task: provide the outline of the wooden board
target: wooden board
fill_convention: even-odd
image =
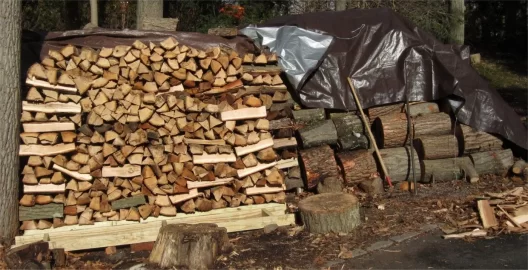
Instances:
[[[75,151],[76,147],[74,143],[70,143],[68,144],[45,145],[20,145],[19,150],[19,156],[52,156],[56,155],[70,152]]]
[[[479,214],[483,224],[484,229],[490,228],[491,227],[495,227],[499,225],[494,212],[490,205],[488,200],[478,200],[477,203]]]
[[[65,183],[57,185],[55,184],[48,184],[28,185],[23,185],[23,193],[27,194],[46,193],[64,193],[65,191]]]
[[[74,87],[70,87],[58,85],[51,85],[51,84],[47,82],[42,80],[26,78],[26,84],[33,86],[34,86],[47,89],[51,89],[64,92],[72,93],[76,93],[78,92],[76,88]]]
[[[106,166],[102,168],[102,177],[116,177],[129,178],[142,175],[141,174],[141,166],[137,165],[132,165],[128,164],[121,167],[112,167]]]
[[[247,195],[254,195],[271,193],[275,193],[280,192],[285,190],[285,186],[284,185],[281,187],[270,187],[266,186],[262,187],[250,187],[245,189],[244,193]]]
[[[236,157],[234,153],[228,154],[206,154],[205,152],[201,155],[193,155],[193,163],[196,164],[207,164],[211,163],[230,162],[234,162],[236,161]]]
[[[297,145],[297,141],[295,137],[290,137],[292,138],[284,138],[274,139],[273,142],[273,148],[276,149],[291,147],[296,147]]]
[[[242,169],[237,170],[237,172],[238,178],[242,178],[249,175],[272,167],[276,165],[277,163],[278,162],[274,162],[270,163],[267,163],[259,164],[253,167]]]
[[[294,214],[285,214],[286,208],[284,204],[269,203],[231,208],[218,209],[207,212],[197,212],[193,214],[186,214],[178,213],[176,217],[150,217],[139,222],[127,221],[115,221],[97,222],[93,225],[77,225],[41,230],[26,230],[22,236],[16,236],[14,247],[45,239],[46,234],[50,249],[63,248],[67,251],[93,249],[110,246],[116,246],[155,241],[164,220],[168,224],[186,223],[190,224],[205,223],[214,223],[221,227],[225,227],[228,232],[233,232],[260,229],[269,224],[276,224],[280,226],[295,224]],[[78,241],[81,234],[83,241]]]
[[[274,145],[274,141],[273,138],[269,138],[260,141],[257,143],[252,145],[237,147],[235,147],[235,151],[238,157],[239,156],[240,156],[248,154],[254,152],[270,147]]]
[[[277,162],[276,167],[279,169],[283,169],[292,167],[299,166],[299,163],[297,158],[292,158],[290,159],[284,159],[280,160]]]
[[[37,132],[41,133],[46,132],[67,131],[74,131],[75,129],[75,124],[72,122],[57,122],[53,123],[24,123],[22,124],[24,132]]]
[[[20,206],[19,209],[19,221],[31,220],[42,219],[49,219],[57,217],[63,217],[63,205],[55,203],[50,203],[45,205],[35,205],[30,207]]]
[[[265,106],[260,106],[262,107],[252,108],[244,108],[230,111],[222,112],[220,114],[220,118],[222,121],[239,120],[250,119],[261,118],[265,118],[267,115]]]
[[[41,104],[30,103],[26,101],[22,101],[22,110],[32,112],[55,113],[71,113],[75,114],[77,113],[81,113],[81,108],[80,104],[78,104],[71,102],[64,103],[60,102],[40,103]]]
[[[231,182],[235,178],[229,177],[231,178],[218,178],[213,181],[187,181],[187,187],[188,189],[192,189],[208,187],[216,186],[221,185],[225,185]]]

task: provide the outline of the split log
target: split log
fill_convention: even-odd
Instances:
[[[382,105],[384,106],[372,107],[367,110],[371,125],[375,120],[376,118],[380,118],[384,116],[388,116],[392,114],[397,114],[401,113],[403,108],[403,104],[399,103],[401,104]]]
[[[337,154],[337,161],[344,175],[345,184],[350,186],[351,185],[357,184],[363,181],[369,180],[377,176],[377,169],[375,160],[371,152],[366,150],[355,150],[357,151],[346,152],[342,152]]]
[[[361,223],[360,212],[359,213],[360,204],[357,198],[351,194],[339,193],[325,193],[308,197],[300,201],[298,205],[305,228],[311,233],[319,233],[323,234],[332,232],[335,233],[348,233],[353,231]]]
[[[273,148],[276,149],[292,147],[296,147],[297,145],[297,141],[295,137],[290,137],[292,138],[284,138],[274,139],[273,142]]]
[[[52,168],[63,173],[72,177],[73,178],[84,181],[90,181],[94,178],[89,174],[83,174],[69,170],[60,166],[56,164],[54,164]]]
[[[102,170],[102,177],[115,177],[130,178],[141,175],[141,166],[128,164],[121,167],[103,167]]]
[[[22,101],[22,110],[32,112],[55,113],[73,113],[71,114],[81,113],[81,105],[71,102],[66,103],[58,102],[53,102],[41,104],[28,103],[27,101]]]
[[[223,112],[220,113],[220,118],[222,121],[239,120],[250,119],[261,118],[265,118],[267,114],[265,105],[257,108],[246,108],[229,111]]]
[[[502,176],[506,175],[513,164],[513,154],[510,148],[504,150],[500,150],[484,152],[470,154],[470,157],[473,163],[475,168],[479,175],[488,174],[493,174]]]
[[[266,148],[271,147],[275,144],[272,138],[268,138],[268,139],[261,140],[257,143],[252,145],[235,147],[235,151],[238,157],[239,156],[240,156],[259,151]]]
[[[64,193],[65,191],[65,183],[57,185],[55,184],[47,184],[27,185],[23,185],[23,193],[26,194],[32,194],[43,193],[41,194],[50,193]]]
[[[255,195],[262,194],[275,193],[280,192],[285,190],[285,187],[281,186],[282,187],[271,187],[265,186],[263,187],[254,187],[246,188],[244,192],[244,194],[249,195]]]
[[[276,167],[276,168],[280,169],[284,169],[294,167],[299,166],[299,163],[297,158],[291,158],[289,159],[282,159],[277,162]]]
[[[19,208],[19,221],[34,220],[38,219],[42,219],[63,218],[63,204],[50,203],[45,205],[37,205],[29,207],[21,206]]]
[[[75,130],[75,124],[72,122],[60,122],[58,123],[23,123],[22,125],[25,133],[26,132],[49,132],[62,131],[66,131]]]
[[[335,177],[340,178],[339,171],[334,156],[334,152],[327,144],[322,146],[316,147],[300,151],[300,157],[301,157],[306,175],[307,188],[311,189],[316,187],[319,182],[328,177]]]
[[[413,122],[414,136],[416,138],[429,135],[443,135],[452,134],[452,128],[451,119],[449,115],[445,113],[436,113],[430,114],[420,116],[415,118]]]
[[[405,145],[408,141],[408,134],[407,116],[403,113],[392,113],[387,115],[383,115],[375,119],[374,124],[374,133],[376,138],[377,144],[380,148],[384,148],[401,147]]]
[[[187,188],[189,189],[193,189],[200,188],[217,186],[222,185],[226,185],[232,182],[234,178],[231,177],[229,178],[216,179],[213,181],[200,181],[202,182],[194,181],[188,181],[187,184]]]
[[[478,152],[482,152],[502,149],[503,143],[501,139],[495,136],[485,132],[476,130],[471,127],[466,125],[460,124],[460,128],[459,133],[460,133],[459,140],[462,146],[462,150],[461,151],[465,154],[469,154]]]
[[[333,145],[337,144],[337,132],[332,120],[325,120],[318,122],[313,122],[309,125],[305,126],[299,130],[300,137],[302,142],[303,148],[307,148],[314,147],[326,144]]]
[[[499,224],[496,218],[495,213],[488,200],[480,200],[478,201],[477,202],[477,206],[481,220],[482,220],[483,228],[486,229],[493,227],[497,227]]]
[[[60,154],[68,153],[76,150],[75,143],[70,143],[66,144],[46,145],[19,145],[19,156],[54,156]]]
[[[399,147],[398,148],[380,149],[380,153],[392,182],[406,181],[407,180],[412,179],[413,176],[411,166],[410,147]],[[414,161],[414,173],[415,177],[419,180],[421,177],[421,173],[420,164],[418,156],[415,150]]]
[[[276,165],[277,163],[278,162],[274,162],[270,163],[265,163],[259,164],[255,166],[249,168],[241,169],[237,170],[237,175],[240,179],[251,174],[270,168]]]
[[[451,134],[451,135],[425,136],[416,139],[415,147],[421,159],[431,160],[436,159],[448,158],[455,157],[459,156],[459,145],[457,140],[455,136]]]
[[[134,196],[117,200],[113,201],[112,200],[111,206],[112,210],[116,210],[124,208],[128,208],[140,205],[144,205],[146,203],[145,196],[141,195],[136,195],[138,196]]]
[[[153,249],[149,257],[149,262],[156,264],[162,268],[183,267],[189,269],[212,269],[217,258],[225,249],[229,244],[226,228],[221,228],[214,224],[169,224],[161,228]]]
[[[235,162],[237,157],[233,154],[213,154],[209,155],[209,154],[204,153],[201,155],[193,155],[193,163],[196,164],[207,164],[223,162]]]

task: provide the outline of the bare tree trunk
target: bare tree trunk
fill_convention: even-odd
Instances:
[[[0,97],[0,121],[3,125],[0,129],[0,145],[1,145],[0,158],[0,246],[9,246],[13,241],[18,229],[18,189],[19,179],[18,168],[19,164],[18,149],[18,142],[20,107],[20,55],[21,46],[20,42],[21,28],[21,1],[17,0],[2,0],[0,3],[0,26],[2,37],[0,40],[0,87],[2,95]]]
[[[464,15],[465,9],[464,0],[451,0],[450,7],[451,16],[452,16],[451,20],[450,41],[455,44],[464,45],[464,23],[465,25]]]
[[[141,29],[141,28],[143,24],[143,18],[148,18],[146,17],[155,18],[163,18],[163,0],[138,0],[137,3],[137,29]]]
[[[98,5],[97,0],[90,0],[90,22],[93,26],[94,27],[98,27]]]

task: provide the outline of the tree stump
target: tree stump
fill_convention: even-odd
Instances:
[[[216,259],[228,245],[228,238],[226,228],[219,227],[215,224],[171,224],[162,227],[160,231],[149,258],[149,262],[157,264],[160,268],[170,268],[174,267],[178,268],[197,269],[211,269]]]
[[[439,107],[437,103],[431,102],[419,102],[421,103],[410,104],[409,106],[410,108],[409,113],[411,117],[417,117],[423,115],[435,113],[439,113]],[[404,106],[404,111],[406,111],[405,107]]]
[[[314,195],[300,201],[298,205],[305,228],[311,233],[326,233],[331,232],[338,233],[340,232],[347,233],[351,232],[361,223],[359,210],[360,204],[357,198],[351,194],[339,193],[326,193],[322,194]]]
[[[414,137],[416,138],[428,135],[446,135],[451,133],[452,128],[451,119],[449,115],[445,113],[434,113],[420,116],[414,119]]]
[[[369,180],[377,176],[377,168],[375,160],[371,152],[364,150],[355,150],[357,151],[346,152],[342,152],[337,154],[337,159],[338,163],[341,168],[344,175],[345,184],[349,186],[352,185],[357,184],[363,181]]]
[[[416,141],[415,147],[420,156],[420,159],[424,159],[429,160],[437,159],[450,158],[459,156],[459,147],[457,139],[454,135],[441,135],[437,136],[426,136],[418,138],[414,141]]]
[[[462,150],[461,150],[464,154],[468,154],[502,149],[502,145],[503,143],[501,139],[495,136],[485,132],[476,130],[471,127],[466,125],[460,124],[459,135],[459,142],[462,146]]]
[[[406,181],[407,180],[412,179],[411,160],[409,147],[398,147],[400,148],[381,149],[380,153],[392,182]],[[414,171],[416,179],[421,179],[421,168],[418,156],[415,150],[414,159]]]
[[[300,151],[300,155],[306,176],[307,187],[308,189],[315,188],[319,182],[328,177],[335,177],[340,178],[338,168],[334,156],[334,152],[327,144],[322,146],[308,149]]]
[[[408,131],[407,118],[406,114],[402,113],[393,113],[391,114],[382,116],[377,118],[374,123],[374,127],[376,140],[380,148],[384,148],[401,147],[405,145],[408,139]]]
[[[324,120],[317,122],[313,122],[309,125],[305,126],[299,130],[300,137],[302,142],[303,148],[307,148],[314,147],[326,144],[330,144],[333,145],[337,143],[337,132],[335,126],[331,120]]]
[[[504,150],[500,150],[484,152],[470,154],[470,157],[473,162],[475,168],[479,175],[488,174],[494,174],[498,175],[505,176],[514,163],[513,158],[513,154],[510,148]]]
[[[400,104],[382,105],[384,106],[373,107],[368,109],[367,111],[370,121],[371,125],[373,123],[375,119],[384,116],[401,113],[403,108],[403,104],[399,103]]]

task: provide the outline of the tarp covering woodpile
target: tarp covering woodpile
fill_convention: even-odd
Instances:
[[[528,149],[527,131],[519,117],[491,86],[470,65],[468,48],[444,44],[433,37],[390,9],[371,9],[369,10],[349,10],[338,12],[324,12],[278,17],[258,25],[258,29],[268,29],[286,26],[295,26],[318,33],[333,36],[330,46],[319,48],[326,51],[316,66],[305,73],[297,88],[302,104],[308,107],[355,110],[356,106],[346,81],[347,76],[352,78],[361,97],[364,108],[405,101],[430,101],[448,97],[458,120],[479,130],[499,134],[523,148]],[[283,48],[279,56],[295,54],[307,47],[301,46]],[[269,42],[271,37],[259,35],[260,39]],[[279,48],[282,44],[273,44]],[[287,65],[284,70],[288,73]]]

